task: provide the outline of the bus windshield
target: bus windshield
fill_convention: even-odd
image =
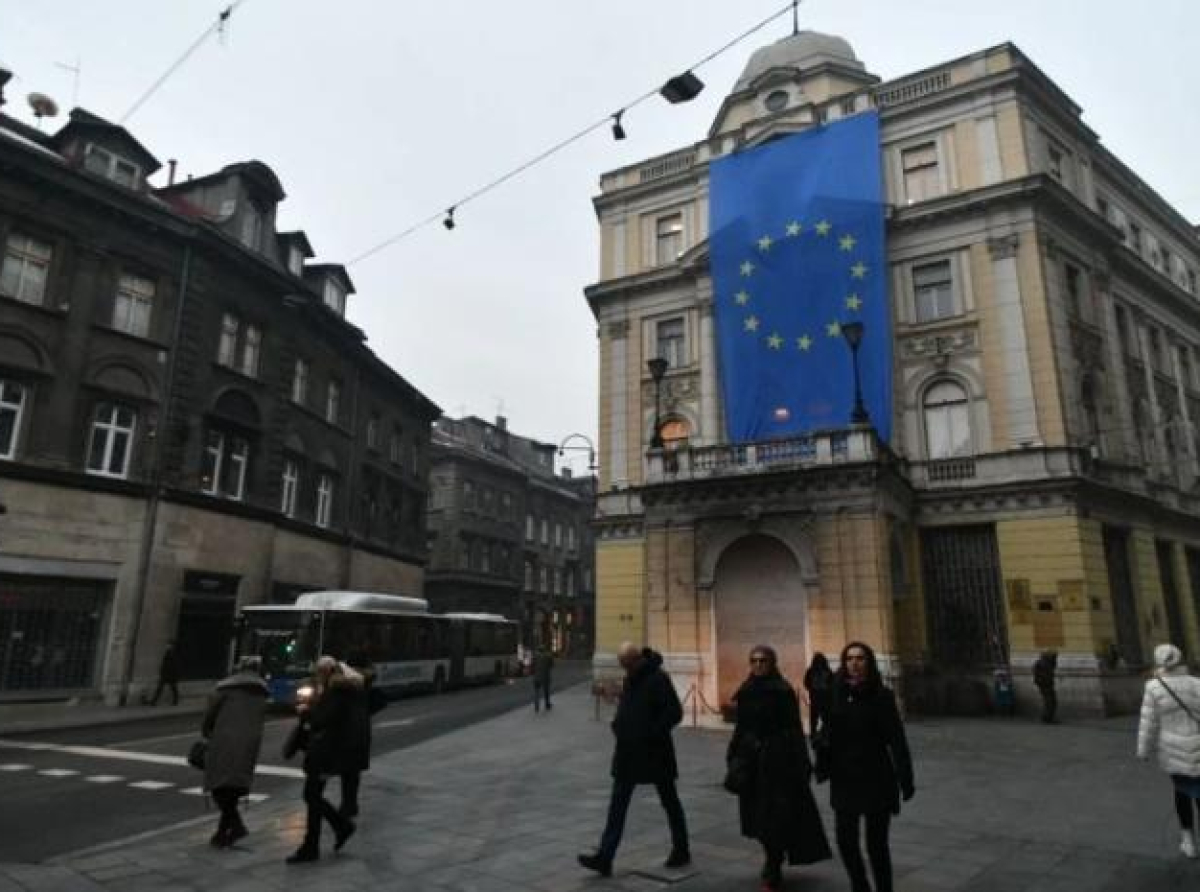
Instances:
[[[245,610],[243,614],[238,653],[243,656],[257,656],[262,659],[264,672],[267,677],[299,678],[309,675],[319,654],[320,622],[319,615],[307,610]]]

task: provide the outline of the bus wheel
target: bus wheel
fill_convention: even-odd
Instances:
[[[443,668],[439,666],[435,671],[433,686],[434,691],[437,695],[443,693],[445,686],[445,676]]]

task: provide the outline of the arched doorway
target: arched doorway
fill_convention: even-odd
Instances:
[[[807,604],[800,569],[791,551],[778,538],[757,534],[737,539],[721,553],[715,569],[713,592],[715,610],[718,692],[721,704],[726,704],[748,673],[747,657],[751,648],[758,644],[768,644],[775,648],[779,656],[781,671],[798,687],[807,663]]]

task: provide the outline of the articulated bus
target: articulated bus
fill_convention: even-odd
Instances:
[[[442,689],[497,680],[515,674],[518,648],[517,624],[493,614],[432,614],[425,599],[362,592],[326,591],[301,595],[293,605],[264,605],[243,608],[239,622],[238,656],[261,656],[273,704],[292,704],[297,690],[310,677],[317,657],[327,654],[341,660],[361,656],[373,663],[378,688],[391,697],[413,691]]]

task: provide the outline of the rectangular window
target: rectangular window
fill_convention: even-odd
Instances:
[[[1193,294],[1197,294],[1197,276],[1196,271],[1189,267],[1184,267],[1184,276],[1185,286],[1188,291]]]
[[[554,528],[554,543],[556,548],[561,548],[563,545],[563,527],[561,523],[556,522]]]
[[[140,180],[141,170],[137,165],[97,145],[91,144],[86,148],[84,164],[86,169],[121,185],[130,188],[137,186]]]
[[[901,154],[901,164],[903,172],[905,200],[911,204],[941,195],[941,183],[936,142],[926,143],[903,150]]]
[[[319,527],[327,528],[331,525],[332,510],[334,495],[334,480],[330,474],[322,473],[318,477],[316,509],[315,514],[315,522]]]
[[[24,410],[26,389],[18,383],[8,380],[0,379],[0,459],[11,460],[16,455],[18,438],[21,430],[21,423]]]
[[[547,519],[543,518],[541,522],[541,542],[544,546],[549,544],[549,523]]]
[[[7,238],[3,265],[0,269],[0,292],[24,302],[39,305],[44,303],[48,274],[53,252],[51,245],[20,234],[14,233]]]
[[[112,323],[113,328],[144,338],[149,335],[151,310],[155,291],[155,283],[149,279],[133,274],[125,273],[120,276],[114,301]]]
[[[1052,177],[1060,182],[1064,182],[1065,168],[1065,155],[1063,149],[1052,143],[1047,146],[1047,168],[1048,172]]]
[[[662,265],[673,263],[683,251],[683,223],[681,214],[678,213],[658,218],[656,222],[656,265]]]
[[[463,482],[463,503],[465,508],[473,510],[476,506],[476,497],[474,483],[468,479]]]
[[[379,416],[373,415],[368,418],[366,429],[366,444],[367,448],[374,451],[378,449],[379,429]]]
[[[1080,315],[1082,294],[1081,283],[1081,272],[1079,268],[1067,262],[1064,266],[1064,279],[1068,309],[1073,315]]]
[[[237,348],[238,333],[240,324],[237,317],[226,312],[222,317],[221,330],[219,340],[217,362],[222,365],[230,368],[234,367]]]
[[[304,259],[303,253],[298,247],[292,246],[288,251],[287,267],[292,274],[298,276],[302,275]]]
[[[1129,223],[1129,247],[1136,253],[1141,256],[1143,249],[1143,236],[1141,227],[1136,223],[1131,220]]]
[[[549,593],[549,575],[547,566],[541,566],[539,574],[539,591],[543,593]]]
[[[1192,385],[1192,379],[1189,349],[1185,346],[1177,346],[1178,372],[1179,382],[1189,389]]]
[[[323,292],[323,300],[326,306],[338,313],[340,315],[344,315],[344,300],[345,296],[341,288],[332,279],[327,279],[324,285]]]
[[[524,564],[524,590],[532,592],[533,590],[534,572],[533,564],[527,560]]]
[[[527,515],[526,519],[525,534],[526,540],[531,542],[535,540],[536,536],[536,523],[533,515]]]
[[[1120,346],[1123,353],[1127,354],[1131,353],[1131,343],[1127,312],[1122,306],[1116,305],[1114,314],[1118,340]]]
[[[930,322],[955,315],[955,304],[950,260],[944,260],[912,267],[912,277],[915,300],[915,318],[918,323]]]
[[[281,497],[281,513],[290,518],[295,516],[300,473],[299,464],[296,460],[286,459],[283,466]]]
[[[575,550],[577,542],[576,535],[576,528],[571,524],[567,529],[567,546],[569,550]]]
[[[561,568],[555,568],[553,577],[554,581],[554,589],[553,593],[560,595],[563,593],[563,573]]]
[[[332,424],[337,424],[340,414],[340,386],[338,382],[331,379],[328,383],[325,410],[325,417],[326,421]]]
[[[1107,221],[1111,221],[1111,208],[1109,202],[1103,197],[1097,196],[1096,200],[1097,212],[1101,217]]]
[[[206,494],[223,496],[235,500],[241,500],[244,496],[250,444],[242,438],[211,429],[207,435],[202,469],[201,490]]]
[[[294,365],[291,397],[293,402],[300,405],[306,404],[307,400],[309,373],[308,363],[303,359],[297,358]]]
[[[403,437],[401,429],[397,428],[393,430],[390,442],[389,453],[390,461],[394,464],[400,465],[403,461]]]
[[[260,246],[263,224],[262,215],[252,207],[248,207],[244,214],[242,222],[242,242],[252,250],[258,250]]]
[[[685,341],[685,324],[682,316],[677,318],[659,321],[656,325],[656,355],[660,358],[667,360],[669,368],[676,368],[686,364]]]
[[[91,474],[124,479],[128,474],[137,414],[132,408],[114,403],[102,402],[96,406],[92,422],[86,469]]]
[[[249,377],[257,377],[259,372],[261,349],[262,334],[260,329],[252,325],[246,325],[242,350],[241,373]]]

